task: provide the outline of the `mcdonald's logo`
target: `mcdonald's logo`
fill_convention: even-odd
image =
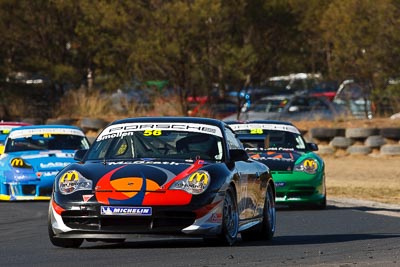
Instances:
[[[79,175],[77,171],[71,171],[64,173],[61,178],[59,182],[62,183],[66,181],[78,181],[79,179]]]
[[[194,181],[198,183],[202,182],[205,185],[207,185],[209,181],[209,176],[207,172],[202,172],[198,171],[200,172],[196,172],[191,175],[188,180],[190,183],[194,182]]]
[[[315,160],[305,160],[303,164],[303,165],[306,169],[310,169],[315,170],[317,169],[317,164]]]
[[[12,158],[11,165],[11,166],[16,167],[24,167],[25,163],[24,163],[23,159],[19,158],[14,158],[13,160]]]

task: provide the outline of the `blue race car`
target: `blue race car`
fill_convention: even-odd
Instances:
[[[51,193],[54,180],[57,173],[66,166],[75,161],[74,156],[75,151],[79,149],[88,149],[89,143],[84,133],[78,128],[74,126],[60,125],[36,125],[34,126],[24,126],[12,129],[9,134],[5,142],[3,154],[0,157],[0,200],[6,201],[27,200],[49,200]]]

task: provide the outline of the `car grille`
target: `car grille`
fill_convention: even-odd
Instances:
[[[100,216],[98,210],[72,210],[70,211],[64,211],[62,214],[63,222],[69,227],[76,230],[98,230],[119,233],[124,233],[128,232],[132,233],[153,232],[174,233],[180,231],[181,229],[191,225],[195,221],[196,215],[192,212],[174,212],[168,211],[158,212],[150,216]]]

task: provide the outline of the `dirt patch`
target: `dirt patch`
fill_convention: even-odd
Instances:
[[[324,158],[326,165],[326,181],[328,200],[330,196],[334,197],[355,198],[353,199],[367,200],[400,205],[400,157],[382,157],[360,156],[347,156],[341,157],[325,156]]]

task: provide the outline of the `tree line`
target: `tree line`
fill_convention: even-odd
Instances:
[[[271,76],[300,72],[321,73],[325,79],[342,80],[351,78],[371,83],[376,99],[381,100],[400,96],[399,87],[389,84],[399,76],[400,60],[400,0],[394,0],[133,0],[129,1],[73,0],[0,0],[0,77],[3,81],[11,72],[24,71],[44,74],[57,83],[79,85],[88,81],[94,81],[93,89],[114,90],[133,81],[168,80],[169,86],[178,89],[182,102],[189,95],[200,95],[209,94],[213,84],[219,84],[222,89],[227,85],[237,89],[264,81]]]

